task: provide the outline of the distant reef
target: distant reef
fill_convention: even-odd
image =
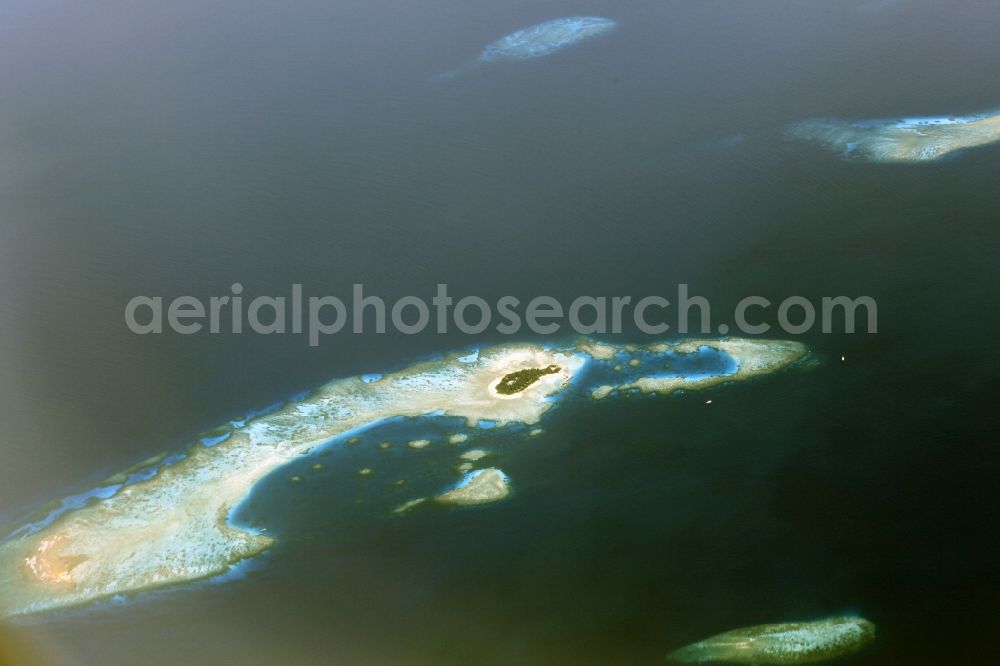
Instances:
[[[972,116],[926,117],[852,122],[826,118],[807,120],[794,125],[788,130],[789,137],[808,141],[832,150],[846,158],[880,162],[914,163],[936,160],[959,151],[989,144],[1000,141],[1000,111]]]
[[[687,646],[668,655],[668,662],[683,664],[754,664],[762,666],[818,663],[841,657],[857,651],[875,639],[875,625],[861,617],[836,617],[817,621],[760,625],[728,631]]]

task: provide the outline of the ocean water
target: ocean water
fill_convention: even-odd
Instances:
[[[511,499],[466,511],[421,506],[401,517],[390,514],[400,501],[441,486],[455,457],[442,439],[458,425],[436,419],[384,424],[360,439],[262,482],[238,516],[279,536],[278,546],[221,580],[158,590],[23,622],[14,628],[56,664],[646,664],[691,641],[740,626],[859,612],[878,625],[878,640],[848,664],[989,664],[996,627],[997,414],[999,201],[995,184],[1000,147],[985,147],[930,165],[857,164],[784,137],[787,125],[813,116],[852,119],[969,115],[997,108],[995,8],[990,2],[693,2],[412,3],[369,1],[102,3],[14,0],[0,10],[0,423],[0,522],[9,522],[163,450],[177,449],[202,431],[339,376],[383,372],[429,354],[502,340],[502,336],[340,334],[311,349],[302,336],[206,335],[133,336],[124,325],[124,303],[137,294],[218,296],[240,281],[248,294],[285,294],[294,282],[314,293],[348,295],[354,282],[386,298],[432,294],[441,281],[457,296],[666,295],[682,282],[724,314],[743,296],[871,295],[879,304],[879,334],[803,334],[821,362],[817,367],[692,394],[569,402],[545,417],[538,437],[511,427],[480,430],[468,445],[487,449],[513,482]],[[479,68],[442,82],[435,77],[474,59],[486,44],[536,22],[569,15],[607,16],[616,30],[542,59]],[[430,437],[425,451],[408,450],[406,440]],[[629,329],[615,341],[648,339]],[[393,469],[412,470],[401,487]]]

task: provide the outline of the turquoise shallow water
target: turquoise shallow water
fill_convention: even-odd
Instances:
[[[550,409],[567,400],[582,401],[606,388],[602,397],[643,394],[634,384],[641,379],[679,379],[696,385],[705,380],[725,380],[739,372],[740,362],[728,352],[703,343],[689,351],[655,351],[633,345],[612,349],[608,358],[593,357],[578,351],[574,354],[582,365],[564,387],[543,399]],[[435,410],[418,417],[389,416],[379,418],[344,432],[305,453],[306,465],[315,472],[324,465],[316,460],[344,448],[353,448],[362,443],[362,436],[384,438],[377,450],[387,454],[395,439],[397,448],[422,449],[434,440],[451,445],[451,457],[458,460],[468,439],[502,426],[502,431],[494,434],[502,441],[527,435],[535,436],[544,432],[540,426],[523,422],[501,423],[495,420],[479,419],[471,423],[464,418],[446,415],[445,410]],[[289,398],[248,412],[200,435],[180,450],[164,452],[146,460],[140,460],[125,470],[103,480],[96,486],[53,501],[19,526],[3,536],[4,540],[38,532],[57,521],[64,514],[117,494],[123,489],[151,479],[188,458],[195,449],[212,448],[229,440],[232,436],[267,421],[269,415],[287,408],[303,409],[321,390],[298,392]],[[399,476],[395,484],[401,487],[412,473],[403,462],[388,462],[387,472]],[[450,354],[455,364],[473,364],[479,359],[480,349]],[[241,514],[243,505],[257,506],[256,500],[248,498],[239,506],[233,507],[235,524],[248,524]],[[288,471],[289,465],[284,465],[271,475],[300,482],[303,477]],[[425,499],[438,493],[449,482],[443,480],[437,475],[438,491],[427,490],[409,497]],[[383,373],[368,373],[359,377],[366,383],[379,382]],[[258,517],[250,521],[255,529],[269,523]],[[793,367],[812,365],[816,360],[793,362]],[[356,468],[366,475],[372,473],[369,465]],[[446,360],[443,355],[433,355],[430,360]],[[461,483],[467,483],[472,473],[464,475]],[[452,460],[452,471],[459,465]],[[551,346],[545,342],[540,348]]]
[[[808,118],[898,118],[962,115],[996,107],[994,9],[971,0],[955,8],[914,0],[861,11],[862,3],[724,5],[713,3],[564,4],[543,12],[485,2],[433,14],[419,5],[173,3],[132,7],[128,15],[64,2],[12,3],[0,22],[0,84],[13,93],[0,110],[0,293],[0,421],[6,425],[0,461],[0,512],[9,517],[88,488],[137,460],[184,445],[204,430],[337,376],[382,372],[428,354],[494,341],[456,335],[342,335],[314,350],[297,336],[133,337],[122,325],[123,304],[136,293],[216,295],[240,280],[251,293],[285,293],[292,282],[344,296],[355,281],[389,299],[449,282],[457,296],[671,294],[680,281],[725,313],[743,296],[872,294],[881,306],[879,335],[804,335],[823,362],[811,371],[667,398],[627,395],[599,402],[569,400],[543,422],[543,435],[484,429],[470,445],[492,450],[513,481],[513,498],[483,511],[420,507],[401,519],[385,514],[399,500],[454,481],[454,453],[440,441],[456,425],[437,419],[385,424],[303,467],[270,477],[240,513],[280,535],[280,546],[229,580],[155,592],[41,619],[21,628],[73,664],[273,664],[645,664],[686,643],[738,626],[857,612],[879,625],[879,641],[850,664],[989,664],[996,594],[995,491],[1000,470],[995,441],[997,248],[996,148],[984,148],[929,166],[858,164],[783,138],[787,125]],[[583,13],[614,17],[617,30],[544,59],[486,70],[443,87],[427,79],[472,57],[497,36],[555,16]],[[411,436],[433,439],[424,452],[403,448]]]

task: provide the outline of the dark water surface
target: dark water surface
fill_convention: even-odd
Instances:
[[[983,148],[943,162],[913,166],[854,163],[782,138],[787,124],[814,116],[862,118],[971,113],[999,107],[997,9],[993,2],[382,2],[92,2],[18,0],[0,5],[0,510],[5,521],[193,436],[196,432],[337,376],[375,372],[425,354],[488,340],[453,335],[338,335],[313,350],[302,336],[135,336],[123,324],[124,305],[133,295],[222,295],[238,280],[249,294],[285,294],[296,281],[312,293],[349,295],[352,282],[386,298],[431,294],[444,281],[456,296],[673,295],[682,281],[724,313],[745,295],[872,295],[879,304],[879,334],[800,336],[824,361],[818,368],[683,396],[568,403],[546,417],[541,437],[497,430],[482,435],[516,485],[513,499],[489,508],[460,512],[428,507],[397,520],[385,517],[400,492],[387,476],[361,480],[357,468],[392,469],[392,456],[445,454],[374,448],[382,432],[323,460],[324,471],[283,470],[255,492],[254,516],[280,537],[279,545],[232,582],[187,586],[35,620],[26,627],[67,664],[647,664],[686,643],[738,626],[858,612],[879,625],[879,641],[853,664],[990,664],[997,630],[998,344],[1000,147]],[[574,13],[618,19],[617,31],[542,60],[486,67],[446,83],[431,79],[472,59],[487,42],[531,23]]]

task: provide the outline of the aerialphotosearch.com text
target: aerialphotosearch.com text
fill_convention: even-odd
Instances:
[[[877,304],[871,296],[827,296],[812,299],[793,295],[776,302],[759,295],[742,297],[723,323],[714,322],[712,306],[706,297],[691,294],[687,284],[678,284],[672,298],[661,295],[627,296],[580,296],[568,301],[541,294],[528,300],[506,295],[491,301],[475,295],[452,297],[447,284],[438,284],[431,298],[411,295],[389,300],[366,292],[363,284],[352,284],[350,296],[304,296],[302,284],[292,284],[286,296],[258,295],[250,297],[239,282],[231,284],[228,294],[201,298],[193,296],[136,296],[127,302],[124,314],[127,327],[136,334],[252,333],[264,335],[290,334],[306,336],[309,346],[318,346],[325,337],[341,333],[384,334],[388,331],[411,335],[427,332],[447,333],[456,330],[474,336],[491,330],[503,335],[514,335],[527,331],[537,336],[573,332],[581,335],[614,334],[632,328],[643,334],[759,335],[778,330],[791,335],[819,332],[854,333],[863,319],[865,333],[877,333]]]

